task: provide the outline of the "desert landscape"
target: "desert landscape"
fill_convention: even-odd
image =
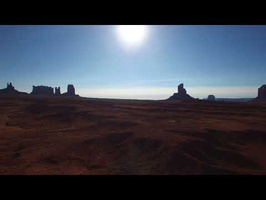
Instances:
[[[248,174],[257,175],[266,174],[266,144],[266,104],[262,103],[221,102],[200,100],[192,101],[174,101],[99,99],[75,97],[57,97],[26,95],[0,95],[0,174],[19,175],[77,174],[96,175],[135,175],[212,174]]]
[[[251,26],[247,25],[220,26],[216,25],[147,25],[143,24],[103,25],[47,25],[0,25],[0,175],[266,175],[266,84],[265,79],[266,25]]]

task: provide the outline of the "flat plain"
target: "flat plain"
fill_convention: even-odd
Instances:
[[[83,98],[70,98],[35,96],[13,96],[1,95],[0,100],[0,174],[44,175],[51,174],[74,175],[78,174],[91,175],[139,175],[206,174],[266,174],[266,104],[252,103],[216,102],[199,100],[190,102],[170,101],[124,100]]]

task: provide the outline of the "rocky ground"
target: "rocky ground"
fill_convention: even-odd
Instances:
[[[144,175],[152,174],[266,174],[266,104],[200,101],[189,102],[118,100],[52,97],[24,96],[19,97],[2,95],[0,99],[0,174],[130,174]]]

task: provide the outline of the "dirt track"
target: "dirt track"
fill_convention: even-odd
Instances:
[[[0,96],[0,174],[141,174],[259,174],[266,174],[266,104],[211,102],[204,101],[188,102],[144,101],[94,99],[78,98],[16,97]]]

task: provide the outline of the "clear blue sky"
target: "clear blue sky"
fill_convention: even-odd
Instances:
[[[209,94],[213,94],[217,97],[255,97],[257,93],[257,88],[266,83],[266,26],[211,26],[172,26],[148,26],[147,39],[139,46],[129,51],[125,50],[117,34],[117,26],[99,26],[91,25],[61,26],[57,25],[49,26],[24,26],[8,26],[0,25],[0,88],[4,88],[7,82],[12,82],[17,90],[31,92],[33,85],[45,85],[54,87],[61,86],[61,92],[65,92],[68,84],[74,84],[78,94],[89,97],[159,99],[164,99],[176,92],[177,85],[182,82],[191,96],[198,98],[204,98]]]

